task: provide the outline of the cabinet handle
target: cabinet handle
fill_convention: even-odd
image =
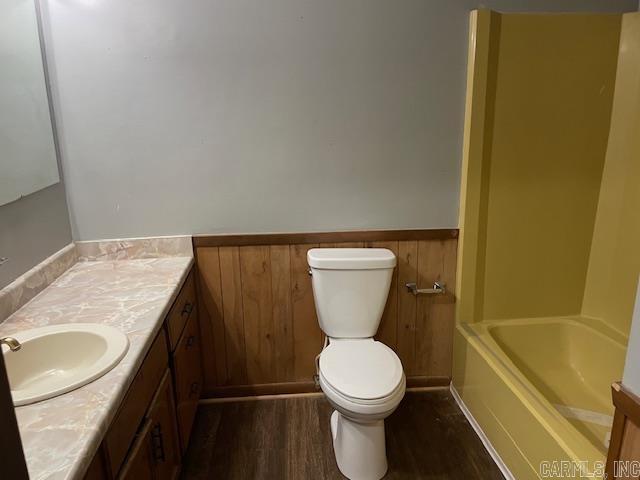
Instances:
[[[199,382],[193,382],[191,385],[189,396],[194,395],[192,394],[198,393],[199,389]]]
[[[191,335],[187,338],[186,343],[186,347],[189,348],[193,346],[195,342],[196,338],[194,335]]]
[[[181,313],[182,316],[186,316],[190,315],[193,310],[194,306],[192,303],[188,302],[186,302]]]
[[[162,427],[160,423],[158,423],[152,428],[151,433],[152,444],[153,458],[156,462],[165,462],[165,452],[162,431]]]

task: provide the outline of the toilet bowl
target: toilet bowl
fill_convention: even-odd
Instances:
[[[327,337],[326,345],[319,356],[317,367],[320,386],[326,397],[335,410],[330,420],[333,446],[337,464],[343,475],[352,480],[379,480],[387,472],[384,421],[398,406],[405,394],[406,380],[400,360],[392,349],[373,338],[378,328],[386,301],[396,260],[392,252],[385,249],[310,249],[307,255],[312,281],[314,298],[320,326]]]
[[[329,402],[335,409],[331,419],[331,428],[334,451],[339,470],[348,478],[354,480],[376,480],[382,478],[387,470],[387,464],[384,427],[384,419],[394,411],[404,396],[406,383],[400,360],[389,347],[372,339],[345,340],[341,339],[333,339],[320,355],[318,376],[321,388]]]

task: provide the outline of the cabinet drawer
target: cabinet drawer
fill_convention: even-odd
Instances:
[[[201,344],[197,312],[195,311],[190,317],[173,356],[174,375],[176,392],[178,424],[182,449],[183,453],[188,443],[192,425],[200,396],[202,385]]]
[[[194,275],[192,271],[185,281],[183,286],[168,315],[166,321],[166,326],[169,340],[170,350],[174,351],[176,347],[186,323],[195,307],[196,303]]]
[[[126,455],[143,420],[146,411],[168,365],[168,355],[164,331],[161,330],[151,347],[128,391],[118,412],[105,437],[103,443],[111,472],[115,475],[119,470]]]

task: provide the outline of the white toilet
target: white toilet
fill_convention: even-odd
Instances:
[[[396,409],[405,394],[406,382],[401,362],[393,350],[373,338],[378,328],[386,302],[396,261],[394,254],[386,249],[317,248],[308,251],[307,258],[312,278],[313,291],[320,327],[327,336],[325,347],[319,356],[318,373],[321,388],[335,410],[330,418],[335,456],[340,471],[350,480],[378,480],[386,474],[387,466],[384,426],[384,419]]]

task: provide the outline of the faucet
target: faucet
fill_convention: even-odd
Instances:
[[[10,351],[14,352],[19,351],[22,347],[21,343],[19,341],[12,337],[2,337],[4,338],[0,338],[0,345],[4,344],[8,346],[10,350]]]

